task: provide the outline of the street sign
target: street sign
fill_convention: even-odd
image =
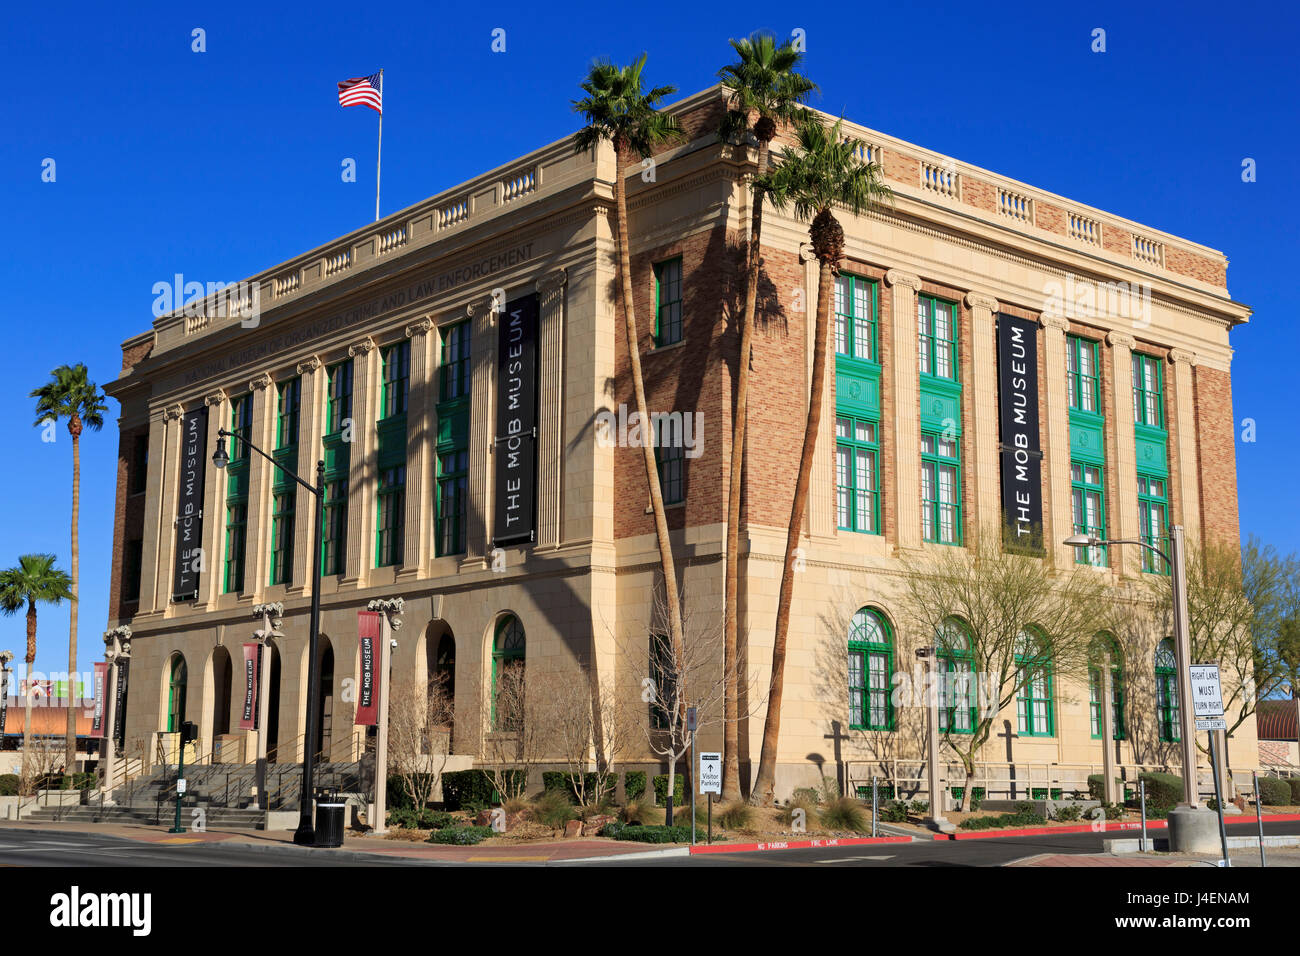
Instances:
[[[176,781],[176,787],[178,795],[186,793],[186,780],[183,778],[181,778]]]
[[[696,731],[697,727],[697,709],[694,707],[687,707],[687,729],[690,733]]]
[[[722,762],[720,753],[708,753],[702,752],[700,756],[699,783],[699,794],[722,794]]]
[[[1199,719],[1224,717],[1224,713],[1218,665],[1190,665],[1189,670],[1192,693],[1194,716]]]
[[[1196,719],[1196,731],[1210,731],[1221,730],[1226,731],[1226,720],[1221,718]]]

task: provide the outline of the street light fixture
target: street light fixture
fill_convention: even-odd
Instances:
[[[312,817],[311,786],[315,762],[313,748],[317,730],[317,710],[320,697],[320,673],[316,665],[319,639],[320,600],[323,539],[323,512],[325,463],[323,459],[317,462],[317,484],[313,486],[246,439],[226,429],[219,429],[217,445],[212,458],[215,467],[222,470],[231,462],[224,443],[227,437],[238,438],[241,447],[257,452],[313,495],[315,500],[313,511],[315,518],[310,622],[309,627],[307,712],[300,803],[300,821],[294,836],[294,844],[314,846],[315,835]]]

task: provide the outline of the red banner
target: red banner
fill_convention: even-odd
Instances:
[[[358,618],[359,654],[360,658],[360,679],[355,724],[369,726],[378,725],[378,681],[380,677],[379,659],[383,617],[381,612],[359,611]]]
[[[91,737],[101,738],[105,736],[105,729],[106,687],[109,666],[107,662],[98,662],[93,664],[93,687],[94,699]]]
[[[245,695],[239,726],[241,730],[255,729],[257,725],[258,691],[259,685],[259,655],[260,645],[256,642],[247,642],[243,644],[244,680]]]

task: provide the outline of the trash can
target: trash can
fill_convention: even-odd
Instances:
[[[337,791],[329,789],[318,789],[316,795],[315,846],[319,848],[336,848],[341,846],[343,842],[345,811],[346,805],[339,797]]]

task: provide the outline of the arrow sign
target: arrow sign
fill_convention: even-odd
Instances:
[[[721,768],[721,753],[705,753],[701,752],[700,757],[700,769],[698,775],[700,794],[715,794],[720,795],[722,791]]]

